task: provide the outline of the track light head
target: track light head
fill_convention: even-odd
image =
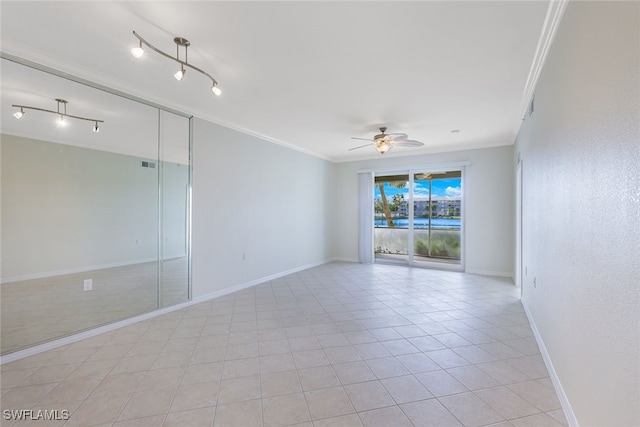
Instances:
[[[140,41],[139,44],[139,46],[131,49],[131,53],[135,58],[139,58],[143,56],[144,54],[144,50],[142,46],[142,41]]]
[[[221,94],[221,89],[216,85],[218,84],[214,83],[211,88],[211,90],[216,96],[220,96]]]
[[[144,49],[141,47],[136,47],[131,49],[131,53],[135,58],[139,58],[143,56],[144,54]]]
[[[66,127],[67,123],[64,119],[64,114],[63,116],[62,113],[56,121],[58,127]]]
[[[99,125],[98,127],[98,123],[96,120],[94,127],[93,126],[92,130],[94,133],[98,133],[100,130]]]
[[[182,65],[181,68],[178,72],[177,71],[174,75],[175,78],[179,81],[181,81],[183,78],[186,72],[186,71]]]
[[[20,111],[19,111],[13,114],[13,116],[17,119],[19,119],[23,117],[25,113],[23,108],[21,106]]]

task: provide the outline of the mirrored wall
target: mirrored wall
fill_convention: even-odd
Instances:
[[[25,65],[15,58],[2,58],[0,167],[1,177],[1,279],[0,292],[1,318],[0,345],[2,354],[8,353],[185,301],[190,298],[190,118],[77,80],[71,80],[32,64]],[[56,99],[64,99],[66,115],[54,114],[60,104]],[[29,105],[20,119],[13,115],[21,110],[12,105]],[[95,123],[78,117],[102,120]]]

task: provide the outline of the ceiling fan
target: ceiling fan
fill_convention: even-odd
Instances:
[[[375,135],[373,139],[365,138],[351,137],[351,139],[371,141],[375,148],[380,154],[384,154],[390,150],[393,146],[404,147],[419,147],[425,145],[422,142],[408,139],[408,135],[403,133],[385,133],[387,129],[386,127],[380,127],[380,134]],[[364,145],[349,149],[348,151],[359,149],[370,145],[369,143]]]

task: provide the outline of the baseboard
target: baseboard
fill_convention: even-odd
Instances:
[[[202,295],[193,299],[194,304],[204,302],[239,291],[279,278],[305,270],[332,262],[333,260],[329,259],[320,262],[307,264],[302,266],[277,273],[247,282],[235,285],[216,291]]]
[[[41,344],[1,356],[0,357],[0,365],[31,356],[66,345],[107,332],[112,331],[145,320],[208,301],[276,279],[282,277],[311,268],[326,264],[333,260],[326,260],[320,262],[312,263],[267,276],[223,289],[197,297],[185,302],[156,310],[89,330]]]
[[[0,279],[0,284],[10,283],[20,281],[31,280],[65,275],[112,268],[121,267],[158,261],[155,257],[154,258],[140,259],[138,260],[104,264],[88,266],[38,273],[15,276]],[[185,257],[186,253],[181,255],[164,257],[164,260],[170,260]]]
[[[551,359],[533,318],[524,300],[521,300],[521,302],[532,329],[535,338],[548,371],[555,390],[557,394],[568,423],[570,427],[579,427],[579,424],[566,394],[562,386],[559,378],[553,366]]]
[[[339,257],[333,257],[335,258],[331,258],[328,262],[343,262],[356,263],[360,263],[360,261],[359,260],[355,258]]]
[[[471,269],[467,268],[464,272],[471,274],[476,274],[480,275],[489,276],[502,277],[513,278],[513,273],[511,272],[494,271],[478,269]]]

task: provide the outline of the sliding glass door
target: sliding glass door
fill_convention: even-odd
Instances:
[[[374,197],[374,249],[376,261],[456,269],[462,269],[463,228],[462,169],[440,171],[416,170],[388,175],[375,176]]]

